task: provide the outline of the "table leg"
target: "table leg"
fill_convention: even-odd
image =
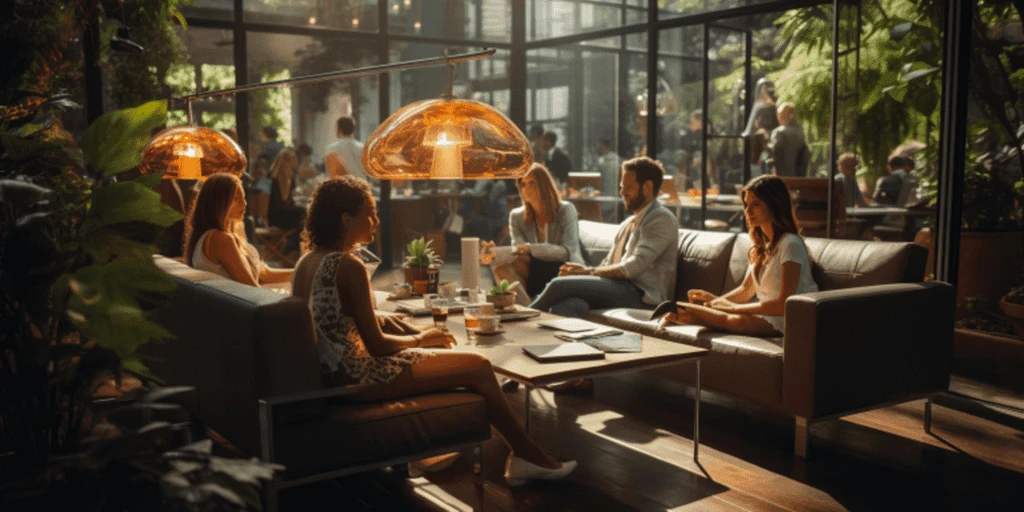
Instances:
[[[528,435],[529,431],[530,407],[530,398],[532,387],[524,384],[524,429]]]
[[[700,440],[699,435],[700,401],[701,403],[701,362],[700,358],[696,358],[696,380],[694,403],[694,431],[693,436],[694,444],[693,459],[695,462],[699,462],[698,456]]]

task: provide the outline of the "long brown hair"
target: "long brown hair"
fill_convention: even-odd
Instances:
[[[748,226],[750,238],[753,242],[748,254],[750,262],[754,264],[755,275],[760,275],[761,269],[781,238],[788,233],[799,234],[799,230],[796,220],[789,190],[782,178],[772,175],[762,175],[750,181],[740,192],[741,201],[746,205],[745,199],[748,193],[752,193],[764,203],[771,218],[773,230],[773,237],[770,241],[768,237],[760,227]]]
[[[561,198],[550,172],[543,164],[534,163],[523,177],[516,181],[521,196],[522,182],[527,176],[533,176],[537,185],[541,204],[540,205],[541,211],[537,211],[533,205],[523,200],[525,210],[524,221],[528,224],[532,222],[536,228],[538,219],[544,220],[549,224],[556,218]]]
[[[373,194],[366,181],[352,176],[343,176],[329,179],[316,186],[305,217],[303,231],[301,235],[303,254],[320,249],[336,249],[345,236],[342,214],[357,215],[365,203]]]
[[[280,200],[285,201],[291,196],[292,186],[295,182],[294,178],[298,165],[298,158],[294,149],[286,147],[279,151],[273,162],[270,172],[270,177],[279,182],[279,188]]]
[[[235,226],[226,226],[226,216],[233,200],[237,189],[242,186],[239,178],[229,173],[218,173],[209,177],[203,184],[188,214],[185,226],[184,238],[185,242],[184,253],[186,263],[192,266],[194,249],[200,237],[207,231],[211,229],[217,229],[235,235]]]

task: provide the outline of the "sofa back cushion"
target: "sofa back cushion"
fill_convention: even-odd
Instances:
[[[736,234],[718,232],[680,229],[675,294],[677,300],[686,300],[687,291],[693,289],[702,289],[718,295],[724,291],[733,245],[736,239]]]
[[[619,224],[604,223],[585,220],[579,220],[579,232],[582,255],[584,260],[587,265],[594,266],[598,265],[606,256],[611,250],[614,244],[614,238],[617,233],[619,228]]]
[[[917,244],[906,242],[886,242],[814,238],[809,237],[804,239],[812,262],[812,276],[821,291],[884,284],[922,282],[928,250]],[[741,284],[747,268],[750,239],[746,233],[738,236],[734,244],[725,287],[726,291]]]
[[[910,283],[922,281],[927,257],[927,248],[908,242],[884,242],[814,238],[807,238],[806,243],[810,257],[814,263],[813,276],[820,290],[827,290],[894,283]]]
[[[197,388],[189,404],[194,414],[248,454],[259,455],[258,398],[320,389],[321,381],[311,313],[303,301],[267,289],[253,287],[193,269],[177,261],[157,256],[157,264],[172,276],[178,287],[157,314],[157,321],[175,335],[177,339],[158,344],[147,344],[143,351],[156,357],[149,367],[169,385],[189,385]]]

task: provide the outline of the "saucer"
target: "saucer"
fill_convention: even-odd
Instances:
[[[504,328],[500,328],[494,331],[489,331],[487,332],[479,330],[474,330],[473,333],[478,335],[487,336],[501,334],[505,332],[506,332]]]

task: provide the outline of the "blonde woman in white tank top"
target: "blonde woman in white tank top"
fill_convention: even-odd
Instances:
[[[704,325],[720,331],[756,336],[782,336],[785,331],[785,305],[788,298],[793,295],[819,291],[812,277],[809,254],[797,226],[788,189],[781,179],[770,174],[753,179],[740,193],[752,243],[749,268],[741,285],[720,297],[703,290],[689,290],[687,303],[680,303],[678,313],[669,313],[662,320],[662,324],[677,323]]]
[[[256,248],[246,240],[241,228],[246,209],[245,195],[240,181],[236,176],[221,173],[210,176],[203,185],[189,214],[185,232],[185,255],[187,263],[197,269],[213,272],[236,281],[254,286],[264,283],[286,282],[291,279],[293,269],[271,269],[261,262]]]

